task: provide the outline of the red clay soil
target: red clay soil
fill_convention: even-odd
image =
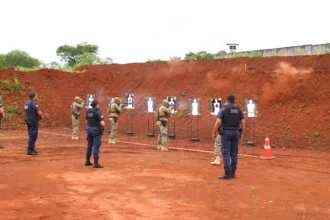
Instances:
[[[209,106],[208,99],[214,97],[226,98],[228,94],[234,94],[242,107],[242,98],[256,98],[259,103],[259,114],[256,124],[255,141],[258,146],[263,146],[265,135],[269,133],[272,147],[287,148],[300,148],[316,150],[329,150],[330,136],[330,105],[328,99],[330,95],[330,55],[315,56],[254,58],[221,59],[217,60],[166,62],[154,62],[137,64],[84,66],[80,68],[81,73],[72,73],[46,69],[30,72],[22,72],[11,69],[0,69],[0,80],[8,79],[13,83],[14,76],[18,78],[21,84],[20,90],[0,90],[5,94],[4,105],[8,107],[18,105],[22,111],[30,89],[39,93],[40,106],[46,117],[40,127],[71,127],[70,105],[76,95],[84,97],[89,93],[94,94],[101,103],[101,109],[105,114],[107,98],[118,96],[122,98],[126,92],[135,94],[136,107],[134,111],[133,124],[133,131],[136,136],[146,136],[147,130],[147,115],[145,111],[145,96],[155,96],[158,104],[167,96],[177,96],[180,105],[176,120],[176,132],[178,140],[190,140],[190,118],[183,113],[183,109],[187,108],[188,99],[192,97],[202,98],[202,114],[199,121],[199,137],[202,142],[212,143],[211,135],[214,119],[209,113]],[[12,120],[5,119],[3,127],[6,129],[24,128],[23,114],[18,112]],[[124,133],[125,126],[126,110],[119,119],[119,132]],[[85,128],[85,121],[81,120],[81,128]]]
[[[40,154],[36,157],[26,156],[26,147],[27,137],[26,131],[4,131],[0,138],[0,143],[6,147],[0,151],[1,168],[0,173],[0,220],[24,219],[75,220],[95,219],[99,220],[162,219],[203,219],[207,220],[226,219],[237,219],[241,220],[262,219],[274,220],[281,219],[314,219],[323,220],[330,219],[330,190],[329,153],[323,153],[292,149],[285,151],[277,148],[273,150],[276,160],[262,160],[258,157],[239,156],[239,161],[236,180],[217,180],[218,176],[223,174],[223,167],[213,166],[209,163],[213,158],[213,154],[173,150],[172,147],[185,147],[184,140],[169,140],[169,152],[161,152],[154,147],[128,144],[122,141],[136,141],[140,138],[119,135],[120,142],[116,145],[105,144],[108,137],[104,137],[99,160],[105,167],[99,170],[84,166],[85,140],[71,141],[71,130],[43,128],[39,135],[36,147]],[[240,154],[261,153],[261,149],[241,147]],[[195,145],[208,145],[203,142]]]
[[[126,220],[133,219],[265,219],[271,220],[284,219],[330,219],[330,164],[329,160],[330,120],[329,88],[330,76],[330,55],[319,56],[225,59],[221,60],[166,62],[139,64],[92,66],[82,67],[79,74],[46,69],[32,72],[21,72],[10,69],[0,70],[0,80],[9,80],[13,86],[15,76],[21,84],[19,89],[2,90],[7,114],[0,135],[0,144],[6,148],[0,150],[0,219],[55,219],[67,220],[104,219]],[[208,112],[208,98],[221,96],[224,100],[229,93],[235,94],[240,105],[243,98],[256,98],[259,102],[259,116],[256,125],[256,147],[241,146],[236,180],[222,181],[216,178],[224,172],[222,166],[213,166],[209,163],[214,159],[211,135],[214,119]],[[99,163],[104,164],[103,170],[84,166],[86,143],[84,128],[87,124],[81,119],[80,141],[71,141],[71,128],[70,105],[76,95],[85,97],[87,93],[95,94],[105,113],[107,97],[118,96],[122,98],[126,92],[134,93],[137,102],[133,120],[133,137],[125,136],[125,110],[119,121],[118,145],[107,145],[108,134],[104,134]],[[147,117],[144,107],[144,96],[156,96],[158,104],[168,95],[177,96],[180,106],[176,119],[177,125],[177,139],[168,141],[169,152],[156,151],[155,138],[147,138]],[[42,121],[36,148],[39,153],[37,157],[26,156],[27,136],[22,110],[30,90],[38,91],[40,100],[39,104],[46,118]],[[201,97],[203,106],[200,121],[200,143],[190,143],[190,118],[181,112],[187,106],[189,97]],[[260,160],[265,134],[269,134],[274,160]],[[192,152],[187,149],[204,151]]]

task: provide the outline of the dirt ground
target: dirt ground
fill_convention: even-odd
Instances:
[[[330,55],[314,56],[222,59],[214,60],[142,63],[83,66],[76,73],[45,69],[29,72],[21,72],[12,68],[0,69],[0,91],[3,95],[2,100],[6,114],[0,132],[0,144],[6,148],[0,150],[0,219],[163,219],[318,219],[330,219],[330,86]],[[220,181],[216,178],[224,173],[223,166],[211,166],[213,146],[211,134],[215,118],[210,115],[209,98],[226,98],[230,93],[236,96],[237,104],[241,106],[243,98],[252,98],[258,101],[258,116],[255,122],[255,147],[240,146],[239,162],[236,179]],[[100,161],[105,169],[95,169],[84,166],[86,142],[83,130],[86,126],[81,118],[79,141],[71,141],[71,117],[70,106],[75,96],[86,98],[86,94],[95,94],[106,119],[107,98],[119,97],[124,98],[125,93],[134,93],[136,106],[132,113],[124,109],[120,117],[118,128],[120,143],[116,145],[107,145],[107,133],[101,148]],[[156,96],[157,106],[167,96],[176,96],[179,104],[178,113],[170,118],[176,120],[176,140],[169,140],[169,152],[159,152],[155,147],[156,138],[147,138],[148,118],[155,115],[145,113],[145,96]],[[35,157],[26,155],[27,133],[24,121],[23,107],[30,91],[38,92],[39,105],[45,116],[41,122],[37,148],[39,155]],[[189,143],[191,118],[187,114],[189,98],[201,98],[201,115],[199,119],[199,133],[200,143]],[[264,160],[260,159],[266,134],[268,133],[275,160]],[[125,136],[126,121],[129,114],[133,115],[133,137]],[[3,84],[7,79],[7,89]],[[106,120],[107,130],[110,123]],[[87,113],[85,108],[81,114]]]
[[[275,160],[263,160],[259,158],[263,151],[259,145],[251,148],[241,146],[236,180],[217,180],[218,176],[223,174],[223,167],[209,165],[213,158],[211,142],[190,143],[186,140],[169,140],[169,152],[159,152],[154,145],[156,138],[138,137],[130,137],[119,134],[120,144],[109,146],[106,142],[108,135],[104,134],[99,161],[106,167],[101,170],[83,166],[86,144],[84,132],[80,131],[81,140],[73,142],[70,138],[71,130],[63,128],[42,128],[40,132],[36,147],[40,154],[34,157],[26,155],[27,130],[1,131],[0,142],[6,149],[0,149],[0,174],[0,219],[145,219],[303,219],[330,219],[330,167],[329,154],[295,149],[273,149]],[[203,152],[195,152],[186,149],[203,150]],[[177,150],[173,148],[182,148],[187,150]]]

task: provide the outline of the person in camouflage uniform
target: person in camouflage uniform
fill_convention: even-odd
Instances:
[[[72,140],[78,140],[77,133],[79,129],[79,122],[80,112],[84,105],[84,101],[79,97],[75,97],[74,101],[71,106],[72,120],[73,131],[72,136]]]
[[[109,120],[111,127],[111,132],[110,137],[108,143],[110,144],[114,144],[118,143],[117,136],[118,122],[118,118],[121,112],[122,105],[121,103],[120,105],[121,101],[119,97],[115,97],[114,102],[108,105],[107,112],[109,116]]]
[[[158,129],[158,138],[157,149],[159,149],[162,151],[168,151],[168,149],[166,147],[168,132],[168,121],[171,115],[172,110],[174,107],[173,105],[169,106],[169,104],[167,100],[163,100],[162,105],[156,109],[156,117]]]
[[[214,145],[214,152],[215,160],[211,162],[210,161],[211,165],[220,165],[221,163],[221,156],[220,158],[221,150],[221,136],[222,135],[218,134],[215,140]],[[228,105],[227,101],[224,105],[224,107]]]

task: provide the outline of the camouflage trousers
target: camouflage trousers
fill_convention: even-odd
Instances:
[[[117,140],[117,132],[118,124],[118,120],[117,118],[117,123],[115,123],[114,118],[109,118],[109,121],[111,126],[111,130],[110,139],[113,140]]]
[[[156,144],[166,147],[167,140],[168,134],[168,127],[166,123],[166,127],[165,125],[164,127],[160,121],[157,121],[158,129],[158,143]]]
[[[74,118],[76,117],[74,116],[72,116],[72,124],[73,130],[72,137],[77,137],[77,133],[79,129],[79,118],[78,120]]]
[[[216,156],[220,156],[221,148],[222,147],[221,142],[221,136],[218,134],[214,143],[214,155]]]

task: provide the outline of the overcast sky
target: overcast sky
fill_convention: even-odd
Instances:
[[[0,0],[0,53],[6,53],[12,50],[21,49],[44,62],[57,61],[61,60],[56,55],[56,49],[63,44],[75,45],[84,42],[98,45],[100,49],[99,55],[103,58],[109,56],[117,63],[138,62],[144,62],[150,59],[169,59],[172,55],[181,56],[190,51],[196,52],[202,50],[214,53],[222,49],[226,49],[226,43],[232,42],[239,43],[238,50],[263,49],[296,45],[330,43],[330,30],[329,26],[330,0],[213,0],[52,0]]]

